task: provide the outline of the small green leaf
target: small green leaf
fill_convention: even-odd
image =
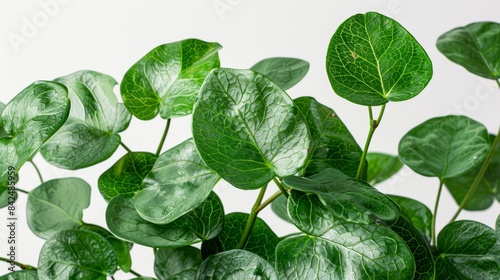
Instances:
[[[104,280],[109,276],[113,275],[117,268],[117,260],[113,249],[107,240],[103,237],[96,233],[84,230],[67,230],[56,234],[46,241],[41,250],[38,265],[38,276],[40,280],[65,279],[85,279]]]
[[[147,176],[143,180],[143,190],[138,191],[134,199],[135,207],[140,216],[147,221],[158,224],[167,224],[190,211],[205,201],[215,185],[221,179],[218,175],[206,166],[200,157],[197,151],[193,140],[189,139],[174,147],[167,151],[160,156]]]
[[[225,218],[224,229],[216,238],[204,241],[202,244],[202,252],[203,258],[207,258],[209,256],[221,252],[236,249],[244,232],[244,231],[249,215],[245,213],[239,213],[235,212],[228,214]],[[263,258],[272,263],[274,262],[275,249],[277,244],[279,243],[279,238],[263,220],[257,217],[252,232],[244,249],[258,255]]]
[[[292,87],[302,80],[307,73],[309,69],[309,63],[303,60],[295,58],[283,57],[274,57],[272,58],[268,58],[260,61],[250,68],[252,70],[260,73],[266,76],[284,90],[286,90]]]
[[[264,280],[278,280],[276,272],[272,265],[262,258],[257,255],[245,250],[239,250],[235,249],[213,255],[207,258],[201,265],[196,276],[196,280],[215,279],[226,279],[251,280],[255,279]]]
[[[122,97],[127,108],[133,115],[142,120],[151,120],[159,113],[163,119],[183,116],[191,114],[198,91],[209,71],[220,66],[218,52],[222,47],[217,43],[210,43],[195,39],[189,39],[181,41],[158,46],[143,57],[128,70],[123,78],[120,89]]]
[[[410,198],[392,195],[388,196],[399,205],[402,213],[403,212],[407,218],[408,217],[411,222],[430,243],[431,237],[431,227],[432,213],[427,206],[417,201]]]
[[[354,15],[342,23],[331,38],[327,54],[327,73],[331,84],[336,94],[354,103],[370,106],[381,105],[391,101],[402,101],[410,99],[419,94],[429,82],[432,76],[432,64],[425,51],[408,31],[397,22],[390,18],[374,12]]]
[[[115,152],[121,141],[119,133],[128,127],[131,117],[130,113],[125,109],[124,105],[118,102],[113,89],[117,83],[112,77],[98,72],[90,71],[80,71],[54,80],[65,85],[69,90],[69,96],[71,100],[71,110],[69,119],[66,123],[41,149],[42,156],[50,163],[58,167],[73,170],[91,166],[107,159]]]
[[[157,159],[157,156],[151,153],[143,152],[135,152],[131,153],[128,153],[117,161],[114,165],[107,170],[99,177],[98,182],[99,191],[106,201],[108,202],[113,198],[121,194],[129,194],[133,195],[139,190],[143,189],[142,180],[148,175]]]
[[[403,166],[403,164],[397,156],[393,156],[388,154],[380,153],[367,153],[368,171],[367,182],[373,186],[388,179],[398,172]]]
[[[480,164],[485,158],[490,148],[490,143],[488,133],[485,126],[465,116],[451,116],[438,117],[430,119],[412,129],[405,135],[401,139],[399,145],[399,156],[402,162],[420,175],[432,177],[437,177],[442,180],[460,175],[470,170]]]
[[[179,247],[189,245],[213,238],[221,232],[224,219],[224,213],[222,203],[215,193],[212,192],[204,203],[171,223],[164,225],[153,224],[143,219],[137,212],[134,207],[133,198],[122,195],[113,198],[109,203],[106,212],[106,222],[108,227],[113,234],[119,237],[141,245],[158,248],[163,247]]]
[[[334,168],[339,170],[350,177],[355,178],[357,174],[357,170],[362,156],[362,151],[356,141],[347,128],[333,110],[318,102],[313,97],[301,97],[294,100],[294,103],[302,114],[305,119],[311,140],[308,155],[304,169],[304,176],[312,175],[320,172],[328,168]]]
[[[305,162],[309,145],[309,139],[306,125],[296,107],[288,95],[280,88],[266,77],[250,70],[237,70],[220,68],[212,71],[207,77],[201,89],[193,111],[193,136],[198,150],[205,163],[225,180],[236,187],[244,190],[261,188],[276,176],[283,177],[295,174]]]
[[[292,189],[288,199],[288,213],[293,223],[303,232],[313,236],[320,236],[326,233],[330,228],[334,219],[328,207],[324,205],[318,195],[314,193],[307,193]]]
[[[160,280],[195,279],[197,271],[203,260],[199,249],[191,246],[184,246],[186,247],[174,248],[163,248],[158,250],[155,256],[154,270],[156,275]]]
[[[485,78],[496,80],[500,79],[500,24],[495,22],[476,22],[465,26],[456,28],[445,33],[438,38],[437,43],[437,49],[452,61],[462,66],[472,73]]]
[[[19,271],[11,272],[11,273],[1,276],[0,275],[0,280],[36,280],[40,279],[38,277],[37,271],[31,270],[21,270]]]
[[[29,193],[26,209],[27,213],[27,222],[32,232],[40,238],[47,239],[60,231],[78,228],[82,223],[83,210],[89,206],[91,189],[90,185],[81,179],[77,178],[64,178],[62,179],[56,179],[48,181],[39,186]]]
[[[283,195],[281,195],[271,203],[271,208],[272,210],[278,217],[287,222],[292,223],[291,219],[288,215],[287,205],[288,201],[286,197]]]

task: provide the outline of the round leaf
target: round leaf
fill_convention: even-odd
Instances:
[[[327,73],[331,84],[336,94],[354,103],[370,106],[381,105],[391,101],[402,101],[413,98],[423,90],[432,77],[432,64],[426,53],[412,35],[397,22],[390,18],[374,12],[354,15],[342,23],[331,38],[327,53]]]
[[[252,70],[260,73],[266,76],[283,89],[286,90],[292,87],[302,80],[307,73],[309,69],[309,63],[303,60],[295,58],[283,57],[274,57],[272,58],[268,58],[260,61],[250,68]]]
[[[368,153],[367,156],[368,165],[368,169],[367,182],[373,186],[388,179],[398,172],[403,166],[403,163],[397,158],[399,157],[381,153]]]
[[[292,190],[288,199],[288,213],[293,223],[303,232],[313,236],[321,236],[329,230],[334,219],[328,207],[323,204],[317,194],[313,193],[307,193],[296,190]]]
[[[399,156],[402,162],[420,175],[437,177],[443,179],[457,176],[466,172],[477,166],[485,159],[490,147],[490,143],[488,133],[485,127],[481,124],[465,116],[457,116],[452,115],[448,116],[440,117],[430,119],[412,129],[400,140],[399,147]]]
[[[274,176],[285,177],[294,174],[302,167],[305,162],[309,145],[309,140],[307,128],[298,110],[288,95],[280,88],[264,76],[250,70],[221,69],[214,69],[207,77],[201,89],[193,111],[193,136],[200,155],[206,164],[228,182],[240,189],[256,189],[266,185]]]
[[[401,210],[405,215],[411,222],[413,226],[417,228],[424,237],[430,242],[431,238],[431,227],[432,213],[427,206],[417,201],[410,198],[398,196],[390,195],[389,197],[399,205]]]
[[[195,279],[198,269],[202,262],[202,258],[200,249],[189,246],[177,248],[165,248],[159,249],[155,255],[154,271],[157,277],[162,280],[189,279]]]

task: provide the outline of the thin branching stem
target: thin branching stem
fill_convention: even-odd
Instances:
[[[440,198],[443,186],[443,182],[444,181],[440,180],[438,191],[436,198],[435,204],[434,206],[434,210],[431,221],[431,241],[433,245],[436,245],[437,242],[436,237],[436,220],[438,209]]]
[[[130,269],[129,273],[130,273],[138,277],[142,277],[142,275],[131,269]]]
[[[127,152],[128,153],[132,153],[132,151],[122,142],[120,142],[120,144]]]
[[[29,194],[29,191],[24,190],[16,187],[15,190],[22,193]]]
[[[280,190],[287,199],[289,195],[289,194],[285,187],[283,185],[279,180],[274,177],[273,180],[276,185]]]
[[[162,149],[164,144],[170,127],[171,120],[170,117],[167,121],[166,126],[165,128],[161,139],[155,154],[158,156],[160,155]]]
[[[24,270],[32,270],[36,271],[37,269],[36,267],[29,265],[25,264],[15,261],[11,261],[10,259],[6,258],[0,257],[0,261],[2,261],[8,263],[13,263],[20,268]]]
[[[38,176],[41,183],[42,185],[44,182],[44,181],[40,171],[36,164],[34,163],[32,159],[28,161],[31,163],[35,170]]]
[[[270,204],[276,199],[284,193],[282,191],[278,191],[275,193],[266,200],[261,204],[257,207],[255,211],[258,213],[261,211]]]
[[[243,233],[239,242],[237,246],[237,249],[244,249],[249,239],[255,223],[258,213],[257,209],[258,209],[261,204],[267,188],[267,185],[261,188],[257,198],[249,216]]]

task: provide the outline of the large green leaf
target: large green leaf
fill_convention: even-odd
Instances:
[[[161,45],[149,52],[137,62],[128,70],[123,78],[120,89],[122,97],[127,108],[133,115],[142,120],[151,120],[159,113],[162,118],[166,119],[190,114],[199,89],[210,70],[220,66],[218,51],[222,47],[217,43],[210,43],[195,39],[188,39],[182,41]]]
[[[49,238],[58,232],[65,230],[74,229],[80,226],[82,223],[83,210],[89,206],[91,189],[90,185],[81,179],[77,178],[64,178],[62,179],[56,179],[46,182],[39,186],[29,193],[26,209],[27,213],[27,222],[32,232],[41,238],[45,239]]]
[[[16,185],[19,179],[19,177],[14,167],[10,165],[7,169],[7,181],[3,182],[0,182],[0,208],[2,208],[8,206],[12,206],[12,204],[16,201],[18,197],[18,193],[16,190]]]
[[[399,156],[402,162],[416,172],[424,176],[437,177],[443,179],[458,176],[470,170],[480,164],[485,159],[490,147],[490,143],[488,133],[485,126],[465,116],[451,116],[438,117],[430,119],[412,129],[401,138],[399,145]]]
[[[204,258],[217,253],[237,248],[246,226],[249,214],[234,212],[229,214],[225,217],[224,229],[216,238],[204,241],[202,244],[202,254]],[[279,238],[263,220],[257,217],[251,234],[246,244],[242,249],[244,249],[260,256],[270,262],[274,262],[275,248],[279,242]]]
[[[211,193],[205,202],[196,208],[172,222],[165,225],[160,225],[151,223],[143,219],[137,212],[134,207],[133,198],[122,195],[113,198],[109,203],[106,212],[106,223],[111,232],[117,236],[135,243],[150,247],[177,247],[189,245],[213,238],[221,232],[224,220],[224,213],[222,203],[215,193]]]
[[[54,80],[65,85],[69,90],[69,96],[71,100],[71,112],[67,122],[41,149],[42,156],[50,163],[61,168],[74,170],[90,166],[106,160],[116,151],[121,141],[119,133],[127,128],[131,119],[131,115],[122,104],[118,102],[113,89],[117,83],[112,77],[98,72],[90,71],[80,71]]]
[[[448,59],[464,67],[471,72],[482,77],[496,80],[500,78],[500,24],[495,22],[476,22],[465,26],[456,28],[445,33],[438,38],[437,43],[437,47]]]
[[[315,193],[307,193],[292,189],[288,199],[288,214],[294,224],[303,232],[313,236],[320,236],[326,233],[331,228],[332,222],[334,219],[328,207],[323,204],[319,196]]]
[[[20,270],[18,271],[12,272],[8,274],[1,276],[0,275],[0,280],[36,280],[40,279],[38,277],[37,271],[33,270]]]
[[[206,164],[228,182],[240,189],[256,189],[266,185],[274,176],[285,177],[294,174],[302,167],[305,162],[309,145],[309,139],[306,125],[300,113],[288,95],[280,88],[266,77],[250,70],[221,69],[214,69],[207,77],[201,89],[193,111],[193,136],[200,155]]]
[[[392,195],[388,196],[399,205],[401,210],[405,215],[411,222],[429,242],[430,242],[431,238],[431,227],[432,213],[428,207],[420,202],[410,198]]]
[[[143,189],[142,181],[150,172],[158,157],[152,153],[142,152],[131,152],[133,153],[128,153],[121,158],[111,167],[107,170],[99,177],[98,182],[99,191],[106,201],[108,201],[121,194],[129,194],[133,195],[139,190]]]
[[[381,225],[354,224],[340,221],[335,224],[332,229],[320,237],[316,237],[305,235],[297,235],[288,237],[281,241],[276,249],[276,265],[279,279],[393,279],[412,279],[415,268],[415,263],[411,251],[402,239],[388,227]]]
[[[493,256],[496,260],[499,266],[500,266],[500,214],[497,218],[495,226],[496,236],[497,234],[497,240],[495,244],[490,250],[487,254]]]
[[[419,44],[412,35],[397,22],[390,18],[374,12],[354,15],[342,23],[331,38],[327,54],[327,73],[331,84],[336,94],[354,103],[371,106],[384,104],[390,101],[402,101],[412,98],[421,92],[432,78],[432,64],[424,49]]]
[[[350,177],[355,178],[357,174],[357,170],[362,156],[362,151],[356,141],[347,128],[333,110],[318,102],[313,97],[301,97],[294,100],[294,103],[302,114],[306,122],[311,139],[310,147],[308,153],[308,157],[303,172],[305,176],[313,175],[331,167],[339,170]]]
[[[398,157],[383,153],[368,153],[367,155],[368,169],[367,182],[373,186],[388,179],[398,172],[403,166],[403,164]]]
[[[207,258],[201,265],[196,276],[195,280],[216,279],[227,279],[250,280],[256,279],[263,280],[277,280],[278,278],[275,270],[272,265],[262,258],[257,255],[245,250],[239,250],[235,249],[229,251],[218,253]]]
[[[335,169],[326,169],[325,171],[308,177],[291,176],[284,179],[283,183],[293,189],[317,195],[322,204],[328,208],[333,216],[349,221],[361,223],[371,223],[375,221],[379,221],[392,222],[396,221],[399,215],[399,208],[397,204],[388,197],[374,188],[361,181],[357,181],[348,177],[341,172]],[[311,211],[310,214],[319,214],[322,221],[327,223],[327,219],[322,218],[324,211]]]
[[[161,280],[179,280],[186,279],[184,280],[195,279],[197,271],[203,260],[201,254],[200,249],[189,246],[174,248],[165,248],[159,249],[155,255],[154,271],[156,276]]]
[[[497,236],[494,230],[485,225],[478,222],[465,220],[453,222],[445,226],[438,235],[437,244],[439,255],[436,259],[436,279],[500,279],[500,266],[492,255],[488,255],[491,249],[497,241]]]
[[[40,280],[67,279],[82,279],[105,280],[109,276],[114,274],[117,268],[117,260],[113,249],[110,244],[105,238],[98,234],[90,231],[82,230],[66,230],[58,233],[46,241],[40,252],[38,267],[38,276]]]
[[[220,178],[217,174],[207,167],[200,157],[197,151],[193,139],[188,139],[175,147],[170,149],[161,155],[152,168],[150,173],[143,180],[143,190],[138,191],[134,199],[135,207],[140,216],[150,222],[161,224],[167,224],[195,208],[205,200],[211,192],[213,188]]]
[[[303,60],[295,58],[283,57],[272,57],[260,61],[250,68],[252,70],[260,73],[266,76],[283,89],[286,90],[292,87],[302,80],[307,73],[309,69],[309,63]]]

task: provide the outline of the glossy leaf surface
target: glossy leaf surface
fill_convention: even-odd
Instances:
[[[296,107],[288,95],[280,88],[266,77],[250,70],[239,70],[220,68],[213,71],[208,75],[202,87],[193,111],[193,135],[196,145],[201,157],[205,163],[225,180],[240,189],[256,189],[266,185],[274,176],[285,177],[294,174],[302,167],[306,159],[309,139],[306,125]]]
[[[38,277],[37,271],[31,270],[19,270],[3,275],[4,276],[0,276],[0,280],[36,280],[40,279]]]
[[[424,176],[437,177],[441,179],[454,177],[464,173],[479,165],[484,159],[490,148],[490,143],[488,133],[485,126],[465,116],[451,116],[438,117],[430,119],[412,129],[401,138],[399,145],[399,156],[402,162],[416,172]]]
[[[319,196],[315,193],[307,193],[292,189],[288,199],[288,213],[293,223],[303,232],[313,236],[320,236],[326,233],[330,229],[334,219],[328,207],[324,205]]]
[[[388,154],[380,153],[368,153],[367,155],[368,169],[367,182],[373,186],[386,180],[394,175],[403,167],[403,163],[402,163],[397,156],[393,156]]]
[[[283,89],[286,90],[292,87],[302,80],[307,73],[309,69],[309,63],[306,61],[300,59],[287,57],[273,57],[271,58],[263,59],[250,68],[252,70],[260,73],[266,76],[275,83]]]
[[[389,197],[399,205],[401,210],[405,215],[411,222],[420,232],[424,236],[425,236],[429,242],[431,239],[431,229],[432,213],[428,207],[422,203],[413,199],[405,197],[390,195]]]
[[[193,105],[199,89],[208,73],[214,68],[219,67],[218,51],[222,47],[217,43],[212,43],[194,39],[188,39],[182,41],[161,45],[152,50],[143,57],[128,70],[123,78],[120,89],[122,97],[127,108],[133,115],[142,120],[151,120],[159,113],[163,119],[167,119],[191,114]]]
[[[155,257],[154,270],[157,277],[161,280],[182,280],[195,279],[197,271],[203,260],[199,249],[191,246],[184,246],[186,247],[172,248],[162,248],[157,251]]]
[[[396,21],[383,15],[373,12],[368,13],[354,15],[342,23],[331,38],[327,54],[327,73],[331,84],[336,94],[354,103],[370,106],[381,105],[391,101],[403,101],[413,98],[423,90],[432,77],[432,63],[424,50],[410,33]]]
[[[287,198],[283,195],[282,195],[276,199],[272,202],[271,207],[272,210],[278,217],[287,222],[292,223],[289,216],[288,217],[287,202]]]
[[[5,131],[3,127],[2,121],[1,117],[0,119],[0,139],[8,136],[8,135]],[[0,103],[0,116],[2,115],[2,112],[5,106],[6,105],[1,102]]]

